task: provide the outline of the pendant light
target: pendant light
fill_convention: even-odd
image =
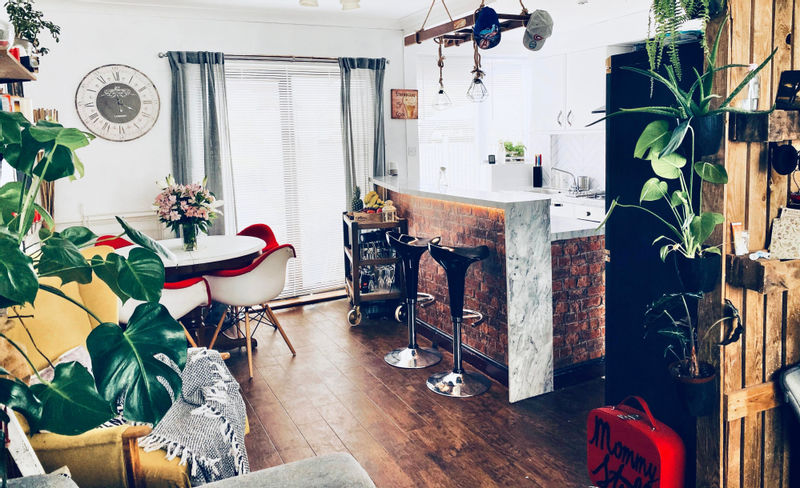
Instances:
[[[473,39],[474,49],[474,55],[475,65],[472,71],[474,77],[467,91],[467,97],[472,101],[476,103],[481,103],[487,99],[489,95],[485,84],[482,79],[485,74],[481,69],[480,63],[481,57],[478,48],[478,44]]]
[[[443,70],[445,57],[443,55],[443,43],[444,41],[441,37],[434,40],[438,45],[438,60],[437,64],[439,68],[439,89],[434,102],[434,109],[441,111],[448,109],[452,105],[452,101],[445,91],[443,84]]]

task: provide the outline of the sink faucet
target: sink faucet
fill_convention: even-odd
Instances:
[[[577,192],[578,190],[577,178],[574,174],[568,171],[559,168],[553,167],[552,169],[551,167],[551,172],[559,172],[567,175],[571,177],[573,181],[572,185],[569,189],[570,192]]]

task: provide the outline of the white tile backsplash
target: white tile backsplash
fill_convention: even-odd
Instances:
[[[590,133],[562,134],[550,136],[550,157],[544,159],[543,164],[545,168],[544,182],[545,186],[566,186],[572,182],[564,181],[559,185],[559,180],[552,181],[549,169],[554,166],[569,171],[577,176],[589,176],[591,180],[591,190],[605,190],[605,132],[592,132]],[[570,179],[569,177],[556,173],[553,177]]]

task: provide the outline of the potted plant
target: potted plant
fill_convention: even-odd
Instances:
[[[193,251],[197,249],[197,242],[198,232],[208,233],[210,226],[217,217],[222,214],[219,208],[224,202],[217,200],[213,193],[206,188],[207,178],[200,184],[196,183],[185,185],[177,185],[172,175],[168,175],[162,186],[162,190],[157,196],[154,203],[154,208],[160,221],[178,235],[179,231],[183,241],[183,249],[187,251]]]
[[[522,143],[517,143],[516,145],[513,143],[508,141],[503,143],[503,147],[505,151],[506,159],[507,162],[513,161],[519,159],[524,159],[526,148]]]
[[[649,162],[655,176],[644,182],[638,204],[624,204],[619,202],[619,198],[614,199],[601,226],[605,224],[617,207],[638,209],[652,216],[662,223],[668,231],[665,235],[659,236],[652,244],[662,243],[659,253],[663,262],[673,253],[680,278],[687,292],[707,292],[713,290],[721,272],[721,253],[719,245],[707,247],[706,243],[718,225],[725,221],[721,214],[712,212],[702,212],[702,187],[703,183],[726,184],[729,178],[723,165],[689,159],[669,148],[675,145],[676,133],[665,119],[649,123],[640,136],[634,150],[635,157]],[[654,202],[664,199],[673,214],[665,219],[642,204],[646,202]],[[677,183],[677,188],[670,192],[668,182]],[[693,133],[692,128],[686,124],[684,129]],[[683,170],[689,164],[688,176]]]
[[[56,364],[54,379],[30,387],[4,369],[0,370],[0,403],[23,414],[34,431],[45,430],[69,436],[85,432],[116,416],[116,401],[124,396],[123,414],[127,420],[157,423],[180,392],[180,375],[153,358],[157,354],[163,354],[181,367],[185,364],[187,350],[182,328],[158,302],[164,282],[164,267],[158,254],[167,255],[167,251],[157,243],[129,226],[123,219],[117,217],[124,235],[140,246],[126,257],[115,253],[86,259],[80,250],[96,245],[98,237],[89,229],[80,225],[57,230],[53,218],[35,201],[43,182],[83,176],[83,167],[75,151],[88,145],[93,135],[44,120],[32,125],[19,113],[0,112],[0,151],[8,163],[24,176],[23,181],[6,183],[0,189],[0,308],[8,309],[8,319],[19,327],[26,327],[17,307],[33,303],[39,294],[49,294],[78,306],[99,322],[87,338],[87,348],[93,364],[93,373],[77,363]],[[99,277],[123,302],[132,299],[141,301],[125,330],[115,323],[104,323],[91,310],[40,278],[57,276],[63,284],[74,282],[86,284]],[[27,373],[39,376],[25,350],[0,330],[0,336],[19,353],[30,368]],[[33,236],[31,230],[37,214],[41,217],[42,227]],[[8,421],[8,415],[0,409],[0,421]],[[162,382],[172,387],[171,396]]]
[[[5,6],[10,22],[13,24],[17,39],[22,41],[22,45],[26,47],[26,51],[32,56],[36,54],[46,55],[49,51],[46,47],[40,47],[39,34],[46,30],[58,43],[61,30],[59,26],[50,21],[44,19],[44,13],[36,9],[33,4],[33,0],[6,0]],[[32,46],[32,49],[26,45]]]
[[[697,325],[690,312],[688,301],[696,301],[702,298],[702,293],[673,293],[663,295],[649,306],[644,316],[645,338],[652,330],[672,342],[665,348],[665,357],[672,355],[676,359],[668,365],[670,374],[677,383],[680,396],[684,401],[691,416],[703,416],[711,413],[716,396],[716,371],[712,365],[699,360],[697,350]],[[727,299],[724,308],[724,316],[712,324],[706,333],[706,337],[717,325],[729,320],[735,321],[735,327],[730,327],[725,331],[724,338],[720,345],[727,345],[737,341],[742,333],[741,320],[738,309]]]
[[[668,76],[663,76],[655,69],[645,70],[634,67],[622,67],[622,69],[634,72],[665,86],[675,99],[675,104],[670,106],[652,106],[632,108],[624,108],[591,124],[595,124],[606,118],[633,113],[646,113],[673,118],[677,120],[674,139],[666,151],[671,152],[680,147],[690,125],[696,138],[695,145],[699,155],[715,154],[719,149],[723,137],[724,117],[725,112],[738,112],[753,113],[750,111],[730,106],[735,98],[764,67],[769,64],[777,51],[778,47],[757,67],[749,72],[744,78],[715,109],[711,109],[712,101],[723,98],[714,92],[714,78],[716,73],[735,68],[750,68],[747,64],[731,64],[717,67],[717,59],[720,40],[727,22],[727,17],[723,22],[707,57],[706,68],[702,75],[695,70],[696,79],[687,92],[681,89],[679,84],[680,66],[673,61],[664,67]]]

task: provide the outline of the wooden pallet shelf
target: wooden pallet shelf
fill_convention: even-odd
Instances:
[[[729,422],[743,418],[768,410],[781,406],[784,402],[784,400],[779,387],[775,381],[768,381],[768,382],[745,388],[729,393],[725,397],[725,403],[724,408],[725,416],[725,420]]]
[[[791,140],[800,140],[800,112],[794,111],[775,110],[768,113],[731,113],[729,135],[730,141],[743,142],[779,142]]]
[[[764,259],[752,260],[747,255],[741,256],[727,255],[727,284],[755,291],[764,294],[787,291],[800,286],[800,260],[789,260],[785,261]]]

